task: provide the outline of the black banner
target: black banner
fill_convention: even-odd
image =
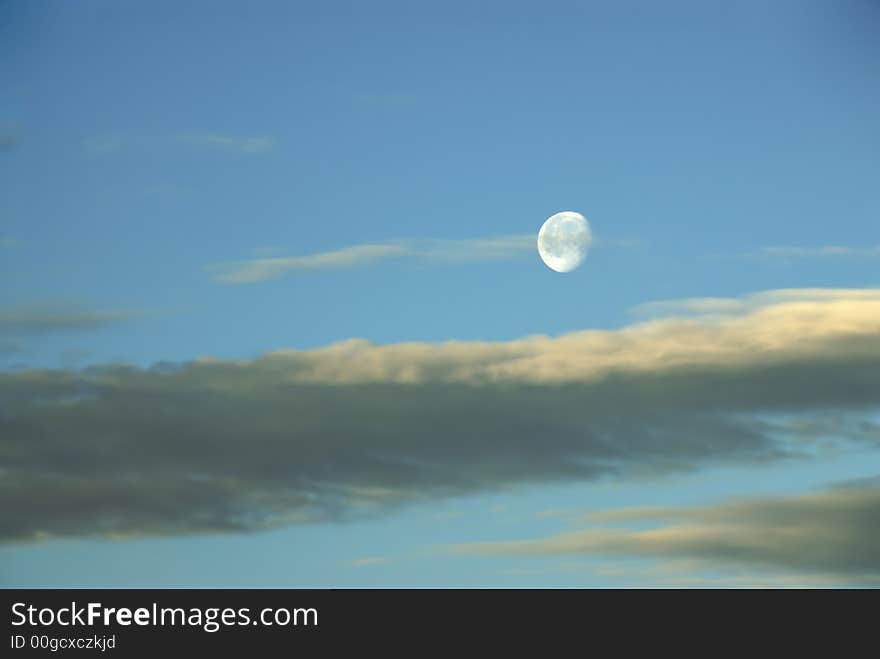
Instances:
[[[833,593],[730,591],[546,590],[4,590],[3,595],[7,634],[3,656],[46,653],[82,656],[153,656],[186,652],[260,653],[320,651],[322,657],[354,648],[368,655],[392,649],[417,656],[441,649],[465,654],[474,640],[501,648],[522,648],[523,642],[538,647],[571,644],[578,654],[595,654],[598,647],[610,643],[619,650],[654,644],[669,648],[697,643],[705,634],[713,634],[728,646],[759,638],[764,642],[785,637],[794,642],[828,629],[836,616],[846,615],[847,640],[854,639],[854,632],[870,630],[870,602],[856,606],[870,591]]]

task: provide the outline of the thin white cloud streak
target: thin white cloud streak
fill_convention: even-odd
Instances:
[[[386,564],[390,563],[390,559],[386,557],[374,556],[364,557],[353,560],[349,563],[351,567],[360,568]]]
[[[661,589],[704,588],[746,589],[767,588],[779,589],[792,588],[821,588],[837,586],[853,582],[851,575],[817,574],[778,574],[750,569],[731,569],[719,570],[719,565],[706,561],[684,560],[669,560],[656,565],[628,562],[603,562],[597,565],[594,556],[587,561],[561,561],[539,567],[519,567],[499,570],[500,574],[519,576],[541,576],[567,574],[571,586],[577,586],[582,578],[587,586],[595,586],[597,578],[603,580],[613,580],[615,584],[625,587],[654,588]]]
[[[753,568],[729,568],[719,571],[719,565],[710,561],[682,560],[672,559],[656,565],[649,566],[614,563],[589,566],[588,570],[593,576],[613,580],[627,586],[668,589],[697,588],[750,589],[823,588],[833,587],[853,583],[853,577],[847,574],[821,573],[777,573],[767,570],[757,570]]]
[[[456,519],[461,517],[465,514],[460,511],[448,511],[444,512],[436,513],[431,518],[436,521],[446,521]]]
[[[539,511],[535,513],[535,517],[539,519],[551,519],[555,518],[557,519],[561,518],[565,519],[574,517],[577,513],[576,510],[569,508],[552,508]]]
[[[880,245],[859,247],[834,245],[812,247],[796,246],[774,246],[764,247],[754,252],[747,254],[747,258],[769,260],[780,260],[787,261],[799,259],[867,259],[880,258]]]
[[[17,122],[10,122],[4,121],[0,123],[0,150],[13,148],[18,141],[19,126]]]
[[[113,134],[104,134],[90,137],[84,140],[83,147],[87,154],[94,156],[103,156],[121,151],[130,141],[121,135]]]
[[[238,136],[214,133],[206,133],[202,134],[184,134],[177,137],[178,141],[185,144],[246,154],[260,154],[269,152],[275,148],[276,143],[273,138],[266,136]]]
[[[331,251],[302,256],[261,258],[209,266],[208,270],[215,273],[214,278],[217,282],[227,284],[251,284],[276,279],[289,274],[302,271],[344,269],[367,265],[376,261],[402,257],[408,254],[407,249],[400,245],[376,244],[353,246]]]
[[[190,147],[250,155],[258,155],[267,153],[275,149],[277,144],[273,137],[264,135],[252,136],[245,136],[215,133],[187,133],[170,136],[139,136],[111,133],[93,135],[83,141],[83,147],[90,156],[104,156],[132,148],[141,150],[156,146],[182,145]]]
[[[344,269],[367,266],[378,262],[399,259],[411,259],[440,262],[471,262],[501,260],[516,258],[536,249],[536,237],[530,234],[502,236],[483,239],[463,240],[405,240],[349,246],[336,250],[300,256],[261,258],[215,264],[207,267],[217,282],[227,284],[250,284],[262,282],[305,271]]]
[[[750,294],[737,298],[707,297],[654,301],[633,307],[631,311],[634,315],[644,317],[692,316],[709,317],[729,317],[739,315],[771,305],[841,300],[873,302],[880,301],[880,289],[798,288],[800,289],[780,289]]]

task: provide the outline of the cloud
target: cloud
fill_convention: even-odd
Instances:
[[[880,289],[842,289],[820,288],[801,288],[797,289],[779,289],[751,294],[736,298],[719,298],[709,297],[654,301],[636,306],[631,310],[635,316],[700,316],[707,318],[712,316],[731,317],[744,314],[768,306],[802,302],[807,303],[841,300],[875,302],[880,301]]]
[[[11,238],[0,238],[0,248],[11,248],[15,247],[19,245],[19,241],[15,239]]]
[[[0,357],[5,356],[9,356],[21,354],[24,352],[23,348],[20,342],[2,339],[0,339]]]
[[[551,562],[544,561],[525,567],[521,566],[499,570],[500,574],[519,576],[553,576],[565,575],[569,584],[573,586],[580,584],[595,585],[597,578],[601,580],[613,580],[616,584],[628,587],[655,588],[781,588],[834,587],[852,581],[852,577],[810,573],[777,573],[749,568],[735,569],[728,566],[722,571],[717,564],[710,564],[700,561],[675,559],[646,565],[644,559],[618,556],[603,560],[597,564],[596,557],[587,554],[580,556],[580,560],[564,560],[559,558]]]
[[[598,566],[594,564],[584,570],[589,572],[595,577],[613,579],[618,583],[631,586],[662,588],[743,588],[747,589],[764,588],[781,589],[826,588],[844,585],[857,585],[852,575],[797,572],[764,569],[753,566],[735,567],[729,564],[722,566],[717,563],[693,560],[665,560],[650,566],[621,562],[604,563]],[[869,584],[872,580],[867,575],[863,580]]]
[[[156,146],[182,145],[190,147],[250,155],[266,154],[276,147],[275,139],[268,136],[244,136],[215,133],[188,133],[171,136],[141,136],[112,133],[106,133],[93,136],[84,140],[83,147],[88,154],[94,156],[103,156],[119,152],[125,149],[135,148],[141,150]]]
[[[435,240],[413,241],[411,249],[413,255],[425,259],[431,259],[441,261],[475,261],[500,260],[514,258],[536,250],[536,236],[529,234],[492,237],[484,239],[458,240]]]
[[[350,562],[351,566],[356,568],[367,567],[389,563],[390,559],[378,556],[372,556],[356,559]]]
[[[114,134],[103,134],[90,137],[83,141],[83,146],[88,155],[101,156],[117,152],[125,148],[129,140],[125,136]]]
[[[534,515],[539,519],[558,518],[571,518],[577,511],[571,508],[552,508],[539,511]]]
[[[855,247],[849,246],[828,245],[815,247],[789,246],[775,246],[765,247],[749,254],[749,258],[770,260],[819,259],[835,258],[839,259],[846,258],[880,258],[880,245]]]
[[[283,257],[261,258],[210,266],[209,270],[215,273],[215,280],[222,283],[233,284],[242,284],[255,283],[278,278],[294,272],[327,269],[340,269],[362,266],[376,261],[403,256],[407,254],[406,248],[399,245],[381,244],[348,247],[338,250],[297,257]]]
[[[860,485],[795,496],[780,496],[727,501],[716,505],[687,508],[663,507],[610,510],[588,515],[587,519],[596,522],[660,522],[658,526],[646,529],[593,528],[540,539],[462,544],[452,548],[458,553],[533,555],[591,555],[630,556],[676,562],[689,561],[689,570],[728,568],[753,571],[742,583],[760,581],[762,572],[772,571],[815,577],[838,583],[880,582],[880,481],[866,482]]]
[[[740,314],[656,318],[613,330],[579,332],[558,337],[535,336],[513,341],[375,344],[355,339],[317,349],[275,351],[253,360],[202,359],[147,368],[96,365],[82,370],[27,370],[0,374],[0,501],[13,502],[0,516],[0,538],[11,541],[70,536],[127,536],[256,530],[280,525],[381,514],[401,505],[529,484],[647,476],[724,465],[804,458],[836,445],[880,446],[880,429],[872,416],[880,404],[880,290],[776,291],[745,298]]]
[[[136,310],[95,310],[71,303],[42,303],[0,309],[0,335],[35,335],[65,331],[90,330],[97,329],[143,316],[145,312]]]
[[[203,134],[186,134],[180,135],[176,138],[180,143],[195,146],[245,154],[260,154],[269,152],[275,148],[276,143],[273,138],[266,136],[238,136],[214,133],[205,133]]]
[[[228,284],[250,284],[274,279],[304,271],[340,269],[366,266],[381,261],[406,258],[440,262],[465,262],[512,259],[536,249],[535,237],[531,235],[512,235],[472,240],[407,240],[350,246],[337,250],[301,256],[262,258],[216,264],[208,267],[208,271],[212,272],[216,281]]]
[[[18,134],[19,126],[16,122],[2,121],[0,124],[0,151],[6,150],[10,150],[15,147],[19,140]]]
[[[464,513],[460,511],[447,511],[443,512],[437,513],[432,516],[432,520],[441,521],[448,521],[454,519],[462,517]]]

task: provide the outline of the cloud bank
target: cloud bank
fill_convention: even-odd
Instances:
[[[820,492],[786,497],[768,497],[734,500],[710,506],[687,508],[639,508],[612,510],[586,515],[591,522],[649,522],[660,524],[648,529],[594,528],[530,540],[462,544],[453,548],[457,553],[532,555],[626,555],[672,562],[688,561],[692,568],[714,569],[725,568],[752,571],[751,584],[763,572],[803,575],[805,584],[818,577],[821,583],[880,583],[880,482],[878,478]]]
[[[151,367],[95,366],[81,370],[34,370],[0,374],[0,538],[11,541],[70,536],[127,536],[253,530],[280,525],[382,513],[397,505],[528,484],[669,473],[718,464],[742,464],[809,456],[817,449],[840,442],[880,447],[880,432],[872,416],[880,404],[880,290],[773,291],[726,304],[726,313],[693,313],[650,320],[610,331],[585,331],[557,337],[537,336],[506,342],[404,343],[380,346],[356,339],[309,351],[283,350],[245,361],[206,359]]]

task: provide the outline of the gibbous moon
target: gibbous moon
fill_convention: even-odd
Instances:
[[[585,217],[579,213],[571,211],[563,211],[553,215],[546,220],[540,229],[537,240],[537,246],[540,257],[548,267],[557,272],[570,272],[582,264],[592,241],[592,237],[589,224]]]

